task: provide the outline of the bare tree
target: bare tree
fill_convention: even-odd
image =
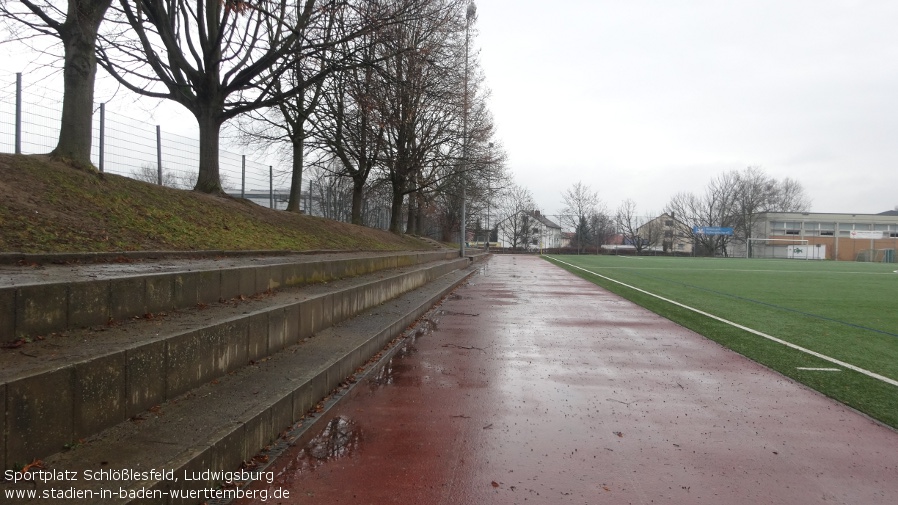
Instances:
[[[432,204],[432,210],[441,238],[444,242],[454,242],[458,240],[461,221],[461,207],[460,203],[462,192],[462,178],[448,178],[428,196]],[[428,193],[418,192],[419,195]]]
[[[266,148],[277,147],[290,162],[290,191],[286,208],[287,212],[300,212],[303,172],[306,154],[306,143],[311,134],[309,130],[311,117],[320,101],[325,80],[314,77],[324,72],[332,62],[333,51],[323,50],[318,52],[297,53],[280,77],[272,82],[274,96],[285,96],[272,107],[250,111],[238,118],[238,128],[244,143],[259,145]],[[313,39],[326,41],[333,40],[340,29],[349,29],[350,24],[347,6],[343,5],[338,8],[326,10],[323,15],[312,18],[307,26],[302,27],[301,40]],[[289,89],[294,89],[296,93],[285,93]]]
[[[467,228],[479,218],[484,225],[488,216],[490,228],[494,228],[494,224],[497,220],[494,216],[497,204],[495,200],[511,183],[511,178],[506,171],[505,163],[506,155],[504,150],[498,142],[483,142],[484,136],[492,134],[492,121],[481,122],[482,111],[471,115],[475,118],[470,123],[469,132],[473,132],[473,136],[469,138],[468,158],[463,171],[459,165],[452,163],[451,153],[446,154],[446,163],[424,167],[418,175],[418,189],[413,195],[418,202],[418,209],[432,208],[433,213],[438,216],[441,235],[446,238],[456,236],[460,228],[462,192],[465,197]],[[475,110],[486,107],[478,102]],[[417,218],[416,223],[423,223],[422,218]]]
[[[482,92],[477,92],[481,78],[476,72],[476,58],[466,93],[459,83],[464,65],[464,0],[423,0],[399,22],[354,40],[360,65],[331,74],[322,93],[322,106],[315,114],[316,142],[342,164],[340,174],[353,180],[356,201],[361,201],[362,190],[370,178],[388,181],[392,189],[391,231],[398,233],[404,232],[423,234],[428,219],[439,227],[444,240],[460,226],[461,192],[470,191],[465,201],[470,204],[486,201],[486,173],[500,165],[489,158],[501,158],[501,149],[488,148],[493,126]],[[459,107],[462,101],[468,102],[467,156],[463,156],[462,125],[465,107]],[[355,213],[356,222],[363,218]]]
[[[811,206],[811,199],[807,196],[801,183],[788,177],[778,181],[776,194],[769,208],[769,212],[808,212]]]
[[[780,181],[768,175],[759,167],[749,167],[741,171],[728,171],[712,179],[701,196],[690,193],[680,193],[674,196],[665,208],[666,212],[682,221],[688,229],[711,227],[734,228],[734,236],[693,234],[692,238],[700,254],[727,254],[727,247],[732,240],[743,242],[750,248],[750,239],[762,215],[769,212],[804,212],[811,205],[800,183],[788,177]]]
[[[485,102],[490,92],[479,88],[482,77],[477,72],[476,63],[469,72],[468,82],[469,88],[467,128],[463,128],[459,135],[466,131],[466,146],[463,146],[465,161],[463,170],[459,170],[458,175],[463,181],[465,189],[466,216],[469,224],[484,212],[489,206],[489,198],[491,191],[496,191],[503,185],[505,152],[500,143],[494,138],[495,132],[493,120]],[[461,169],[462,167],[453,165],[452,168]],[[451,173],[443,176],[452,177]]]
[[[637,254],[641,254],[645,249],[657,246],[662,241],[663,235],[663,228],[662,223],[638,215],[635,202],[630,199],[626,199],[620,206],[617,211],[615,219],[619,231],[624,237],[625,241],[634,247]]]
[[[593,191],[588,185],[584,185],[582,181],[574,184],[562,193],[563,208],[560,220],[562,224],[574,231],[574,244],[579,254],[589,242],[589,217],[595,213],[599,212],[600,201],[597,192]]]
[[[604,212],[597,211],[590,215],[588,221],[590,238],[591,240],[590,245],[595,248],[595,253],[599,254],[601,246],[607,243],[616,233],[615,219]]]
[[[745,243],[750,257],[751,253],[751,239],[754,231],[763,214],[769,212],[801,212],[807,210],[809,203],[799,182],[789,178],[779,181],[768,175],[760,168],[750,166],[740,172],[731,172],[731,179],[734,185],[732,207],[731,212],[737,240]]]
[[[672,216],[676,216],[691,230],[697,227],[734,227],[735,217],[732,211],[736,187],[735,178],[733,172],[729,172],[712,179],[702,195],[698,195],[691,193],[679,193],[674,196],[665,208],[665,212]],[[727,246],[733,237],[726,235],[710,235],[691,233],[698,254],[706,254],[710,255],[727,254]]]
[[[364,193],[369,176],[376,167],[385,138],[385,126],[375,106],[374,98],[382,86],[379,72],[375,65],[377,59],[376,32],[362,36],[357,42],[362,46],[356,52],[362,64],[336,72],[327,80],[327,86],[322,95],[322,106],[316,115],[316,137],[320,146],[340,162],[339,174],[352,180],[353,189],[351,217],[352,224],[363,224],[362,205]]]
[[[351,185],[347,179],[336,175],[334,169],[318,165],[312,165],[309,169],[309,193],[315,215],[339,221],[349,221],[351,212]]]
[[[92,120],[94,89],[97,66],[95,51],[99,27],[112,0],[69,0],[64,11],[60,2],[48,0],[22,0],[15,2],[5,0],[0,3],[0,16],[13,21],[26,28],[26,32],[17,36],[22,39],[30,38],[34,33],[58,38],[63,45],[64,55],[63,71],[64,91],[60,129],[57,145],[50,154],[56,158],[65,160],[77,167],[92,167],[90,158],[92,138]]]
[[[173,0],[165,2],[146,0],[119,0],[115,13],[118,28],[105,36],[99,52],[99,63],[125,87],[141,95],[172,100],[181,104],[193,114],[199,125],[199,175],[194,190],[217,194],[222,191],[219,176],[219,137],[222,123],[240,114],[277,104],[302,92],[328,74],[330,66],[292,82],[280,80],[297,58],[312,57],[330,49],[334,41],[327,40],[324,32],[308,29],[343,3],[336,0],[317,2],[313,0],[272,0],[256,3],[240,0]]]
[[[458,143],[455,121],[459,112],[453,101],[458,73],[458,38],[463,26],[461,0],[432,0],[418,16],[394,27],[383,39],[383,51],[392,56],[383,66],[386,77],[384,91],[377,96],[377,106],[383,122],[386,126],[382,160],[386,179],[390,181],[393,191],[390,231],[402,234],[401,218],[403,204],[406,195],[420,190],[416,176],[424,167],[444,167],[454,163],[450,153]]]
[[[498,212],[500,219],[497,224],[500,236],[515,249],[527,245],[530,238],[532,225],[530,217],[530,213],[536,208],[530,191],[524,188],[514,184],[500,196]]]

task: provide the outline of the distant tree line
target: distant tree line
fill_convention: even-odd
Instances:
[[[750,244],[749,240],[762,213],[770,212],[806,212],[810,207],[810,200],[799,181],[789,178],[779,180],[767,175],[760,167],[748,167],[740,171],[728,171],[712,179],[702,193],[681,192],[675,195],[665,207],[665,212],[682,222],[690,231],[695,227],[729,227],[734,229],[734,235],[691,235],[699,255],[725,255],[731,241]]]
[[[657,212],[639,212],[634,201],[626,198],[614,212],[608,211],[596,192],[581,182],[574,183],[562,193],[562,213],[556,216],[560,225],[570,231],[570,240],[566,247],[578,253],[591,252],[598,253],[600,246],[614,242],[632,247],[636,254],[659,248],[665,252],[673,251],[674,239],[690,241],[694,246],[696,253],[702,255],[726,255],[728,246],[733,242],[745,244],[750,248],[752,234],[764,212],[806,212],[810,206],[810,200],[799,182],[790,178],[779,180],[768,175],[761,168],[752,166],[745,169],[728,171],[712,179],[702,193],[683,192],[675,194],[662,211],[668,217],[662,220]],[[533,216],[536,206],[528,190],[514,186],[503,198],[503,212],[505,217],[499,231],[513,249],[524,247],[532,240]],[[733,228],[733,235],[705,235],[692,233],[695,227],[710,227]]]

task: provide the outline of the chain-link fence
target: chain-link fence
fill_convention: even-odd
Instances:
[[[166,132],[163,126],[108,111],[105,104],[97,104],[93,116],[91,160],[101,171],[175,188],[188,189],[193,187],[197,178],[199,161],[199,139]],[[27,81],[27,75],[0,71],[0,114],[0,152],[28,154],[47,153],[54,148],[58,137],[62,103],[62,92]],[[277,209],[286,209],[289,197],[290,172],[267,164],[248,159],[247,155],[221,150],[219,156],[221,185],[228,194],[248,199],[262,206]],[[347,222],[351,220],[352,192],[344,177],[318,176],[302,185],[300,209],[307,214]],[[367,187],[361,210],[363,224],[370,227],[389,229],[390,197],[384,188]]]
[[[152,125],[146,121],[107,111],[104,104],[98,104],[94,113],[92,133],[93,141],[91,160],[101,171],[173,187],[188,188],[193,187],[197,174],[199,144],[197,139],[166,132],[161,125]],[[45,153],[53,149],[58,136],[62,101],[62,92],[28,81],[26,76],[0,71],[0,80],[7,83],[0,95],[0,150],[25,154]],[[270,166],[246,159],[243,155],[221,151],[220,169],[223,187],[230,193],[237,193],[248,188],[271,188]]]

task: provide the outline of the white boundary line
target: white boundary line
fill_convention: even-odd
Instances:
[[[894,386],[898,387],[898,381],[839,360],[822,354],[739,324],[661,296],[627,284],[555,258],[550,257],[555,261],[590,274],[672,304],[726,324],[791,348],[860,373]]]

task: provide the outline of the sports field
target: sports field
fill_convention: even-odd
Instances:
[[[898,264],[819,261],[611,256],[565,256],[545,257],[562,267],[844,403],[898,429]]]

